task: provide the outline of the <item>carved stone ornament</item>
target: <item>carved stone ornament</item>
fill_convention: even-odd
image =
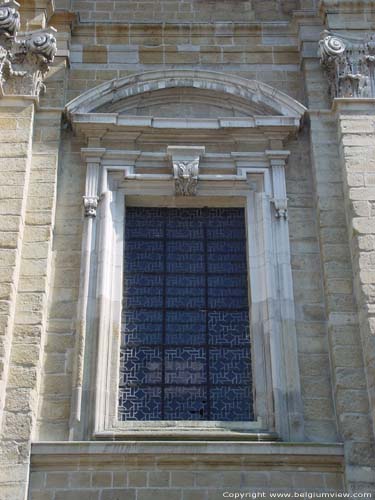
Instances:
[[[354,40],[344,39],[343,37],[334,35],[327,31],[323,31],[319,46],[319,53],[322,65],[327,74],[329,82],[329,91],[332,98],[339,97],[375,98],[375,35],[369,35],[363,40]]]
[[[98,197],[94,196],[95,197],[84,196],[83,199],[84,208],[86,217],[96,217],[98,204]]]
[[[21,95],[34,96],[38,97],[45,88],[43,80],[51,65],[57,50],[55,34],[56,30],[52,28],[19,34],[20,19],[18,11],[19,5],[16,1],[5,2],[0,4],[0,95]]]
[[[283,198],[277,199],[274,198],[272,201],[275,209],[275,217],[278,219],[282,219],[287,220],[288,218],[288,209],[287,202],[288,202],[287,198]]]
[[[204,147],[186,146],[173,146],[168,148],[168,154],[172,157],[173,171],[173,175],[175,183],[175,192],[176,196],[192,196],[196,195],[198,182],[199,168],[200,156],[204,153],[205,149]]]
[[[175,189],[176,195],[189,196],[196,195],[197,186],[198,182],[199,164],[199,158],[189,161],[173,161],[173,167],[175,183]]]
[[[8,38],[14,37],[16,33],[20,27],[20,18],[17,8],[18,10],[19,5],[15,2],[8,2],[0,5],[0,36],[3,38]]]

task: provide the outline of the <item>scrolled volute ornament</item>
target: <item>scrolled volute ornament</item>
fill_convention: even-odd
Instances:
[[[326,31],[325,30],[319,43],[319,53],[322,66],[327,76],[329,85],[329,93],[332,99],[337,98],[375,98],[375,38],[373,34],[368,34],[365,38],[357,40],[352,37],[345,38]]]
[[[21,34],[17,33],[19,26],[19,16],[16,8],[18,4],[12,1],[5,4],[0,4],[0,96],[17,95],[24,95],[37,97],[46,89],[43,81],[57,52],[57,48],[55,35],[56,31],[54,28],[50,28]]]
[[[25,46],[28,51],[37,55],[41,56],[48,62],[52,62],[57,50],[56,39],[53,33],[44,31],[40,31],[32,34],[29,38],[25,39]]]
[[[20,28],[20,18],[19,14],[17,10],[20,5],[16,2],[8,2],[0,4],[0,35],[4,35],[8,37],[13,37]]]
[[[319,43],[320,55],[322,63],[324,63],[328,60],[333,59],[340,56],[345,53],[346,47],[344,41],[337,37],[332,35],[326,31],[321,35],[323,36]]]

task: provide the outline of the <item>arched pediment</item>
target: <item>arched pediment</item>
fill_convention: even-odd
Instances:
[[[191,118],[277,116],[292,118],[299,122],[306,110],[304,106],[289,96],[261,82],[245,79],[237,76],[208,71],[194,70],[167,70],[148,72],[110,81],[91,89],[73,100],[66,107],[67,114],[71,119],[74,115],[106,113],[121,115],[144,116],[160,116],[167,117],[184,116],[184,112],[190,111]]]
[[[166,118],[171,118],[186,117],[201,119],[210,118],[245,117],[263,116],[271,116],[276,114],[272,108],[261,103],[251,102],[241,97],[223,92],[204,89],[199,89],[192,87],[178,87],[150,91],[113,102],[114,103],[106,103],[94,111],[97,113],[119,113],[120,115],[135,116],[154,116]]]

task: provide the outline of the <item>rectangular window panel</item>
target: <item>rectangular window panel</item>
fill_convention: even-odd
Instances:
[[[138,208],[128,207],[126,213],[124,280],[124,295],[120,361],[119,420],[191,420],[248,421],[253,420],[246,245],[244,210],[239,208],[172,209],[166,208]]]

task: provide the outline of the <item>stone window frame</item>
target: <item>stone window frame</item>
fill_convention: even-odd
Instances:
[[[118,130],[145,127],[187,129],[187,134],[197,129],[238,128],[244,130],[262,129],[272,137],[277,137],[276,144],[298,128],[304,108],[284,94],[266,86],[264,103],[270,104],[270,98],[279,103],[279,115],[242,119],[211,119],[188,122],[184,119],[131,117],[95,112],[95,93],[91,90],[68,105],[67,114],[75,129],[86,136],[89,146],[81,149],[87,173],[84,200],[85,216],[82,251],[80,295],[78,307],[77,342],[71,425],[72,436],[110,439],[152,435],[167,436],[218,435],[225,439],[236,438],[232,428],[254,434],[254,439],[268,439],[273,432],[286,441],[304,441],[303,414],[298,363],[292,275],[291,271],[285,171],[289,151],[271,150],[254,153],[230,153],[229,157],[236,167],[236,175],[198,175],[199,188],[196,196],[189,197],[195,207],[204,196],[206,204],[221,199],[220,206],[226,206],[227,201],[236,199],[235,206],[245,205],[247,217],[249,276],[251,303],[251,333],[253,349],[254,410],[257,420],[249,423],[187,422],[120,422],[117,418],[119,340],[121,323],[124,201],[139,196],[147,204],[151,198],[161,200],[161,207],[167,199],[173,205],[174,185],[172,165],[170,174],[137,174],[134,168],[142,153],[101,148],[100,138],[108,126]],[[154,77],[142,75],[138,78],[99,86],[96,92],[100,105],[113,101],[112,88],[120,98],[155,89],[178,86],[176,76],[189,71],[170,71],[163,82],[155,84]],[[205,84],[203,77],[218,78],[215,73],[194,71],[199,85],[225,91],[225,82],[213,83],[208,79]],[[236,78],[229,77],[229,93],[243,95],[245,90],[234,88]],[[255,87],[257,101],[262,84],[249,82],[249,101]],[[157,153],[154,160],[166,166],[170,160],[166,154]],[[228,161],[228,155],[215,154],[215,161]],[[196,85],[189,78],[180,85]],[[147,152],[149,162],[153,155]]]

